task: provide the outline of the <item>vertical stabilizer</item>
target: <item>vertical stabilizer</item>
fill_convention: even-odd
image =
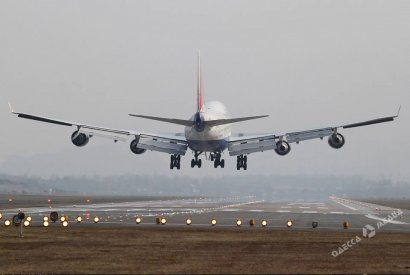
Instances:
[[[201,111],[204,104],[203,97],[203,90],[201,72],[201,60],[200,51],[198,51],[198,73],[197,86],[198,84],[197,91],[197,112],[199,112]]]

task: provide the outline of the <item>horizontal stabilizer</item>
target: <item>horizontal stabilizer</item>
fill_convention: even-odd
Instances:
[[[264,115],[260,116],[244,117],[238,118],[226,119],[222,119],[207,121],[205,121],[205,125],[210,127],[222,125],[234,123],[251,120],[268,117],[268,115]]]
[[[170,118],[155,117],[151,116],[137,115],[133,114],[129,114],[129,116],[137,117],[147,119],[159,121],[164,122],[181,125],[188,126],[193,126],[194,122],[191,120],[186,120]]]

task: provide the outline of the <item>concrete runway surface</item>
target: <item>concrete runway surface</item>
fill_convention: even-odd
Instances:
[[[148,201],[114,202],[114,197],[112,203],[96,203],[91,202],[78,205],[72,205],[41,207],[0,210],[3,216],[1,224],[3,226],[6,219],[11,219],[19,210],[32,218],[30,225],[42,226],[44,216],[49,216],[51,211],[56,211],[60,216],[68,216],[69,226],[186,226],[186,219],[190,218],[192,222],[191,227],[205,227],[209,228],[224,227],[236,228],[238,218],[242,221],[241,228],[245,227],[250,228],[249,221],[254,218],[256,227],[261,227],[262,220],[266,220],[266,228],[286,228],[288,219],[292,220],[292,230],[302,229],[323,230],[343,230],[343,222],[349,222],[349,230],[360,230],[368,224],[376,228],[379,223],[384,225],[377,230],[396,232],[410,232],[410,210],[400,210],[404,213],[396,217],[392,215],[398,209],[335,197],[331,197],[325,202],[267,202],[258,200],[252,197],[204,198],[191,198],[164,200],[159,197]],[[166,225],[156,225],[156,217],[166,217]],[[317,228],[313,229],[311,225],[313,221],[318,222]],[[60,222],[50,223],[50,226],[61,226]],[[141,223],[136,225],[136,217],[141,217]],[[211,226],[211,219],[216,219],[216,226]],[[82,217],[82,223],[75,222],[78,216]],[[99,218],[98,224],[94,223],[94,216]],[[393,218],[389,220],[389,215]]]

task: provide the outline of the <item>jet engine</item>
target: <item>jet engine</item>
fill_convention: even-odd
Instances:
[[[138,148],[139,138],[138,136],[137,138],[136,138],[131,142],[130,147],[131,151],[136,154],[142,154],[146,152],[146,149],[144,149]]]
[[[291,148],[288,142],[284,141],[278,141],[276,144],[277,148],[275,149],[276,153],[282,156],[283,156],[289,153]]]
[[[88,144],[89,140],[89,136],[83,133],[78,133],[78,131],[76,131],[72,134],[71,139],[72,142],[75,146],[82,147]]]
[[[337,133],[330,135],[328,139],[328,142],[331,147],[335,149],[340,149],[345,143],[345,138],[340,133]]]

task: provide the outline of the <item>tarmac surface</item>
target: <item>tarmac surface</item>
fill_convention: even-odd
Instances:
[[[238,228],[237,221],[242,220],[241,228],[251,228],[250,223],[251,218],[255,220],[255,227],[262,227],[261,223],[265,219],[267,228],[280,229],[287,228],[288,219],[292,221],[292,230],[344,230],[343,223],[348,221],[350,230],[361,230],[364,226],[369,224],[381,231],[390,232],[410,232],[410,210],[400,210],[384,206],[334,197],[329,197],[329,200],[322,202],[267,202],[258,200],[252,197],[204,198],[185,198],[163,199],[159,197],[148,200],[141,200],[125,202],[116,202],[102,203],[84,202],[84,204],[68,205],[53,205],[52,201],[48,206],[7,209],[0,210],[3,215],[1,225],[4,226],[4,221],[21,211],[32,218],[30,225],[35,226],[43,226],[43,216],[49,216],[51,211],[56,211],[60,216],[68,216],[69,226],[105,226],[109,227],[128,226],[152,226],[157,224],[157,217],[165,217],[167,226],[186,226],[186,219],[191,219],[191,227],[212,228],[210,227]],[[83,219],[80,224],[75,221],[79,215]],[[318,222],[317,228],[312,229],[312,222]],[[136,217],[142,218],[140,224],[136,224]],[[211,225],[211,219],[216,219],[216,225]],[[50,226],[62,226],[58,223],[50,223]],[[97,224],[93,221],[96,216],[99,220]]]

